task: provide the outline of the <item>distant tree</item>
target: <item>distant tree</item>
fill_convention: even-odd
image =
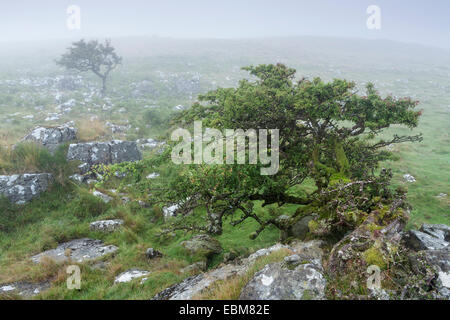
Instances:
[[[111,46],[109,40],[105,40],[104,44],[100,43],[96,40],[94,40],[87,42],[83,38],[80,41],[72,43],[72,47],[68,48],[68,52],[62,55],[61,59],[56,61],[57,64],[67,68],[68,69],[74,69],[84,73],[90,71],[102,79],[102,89],[101,94],[104,95],[106,91],[106,82],[111,71],[117,67],[122,62],[122,58],[117,55],[114,47]]]

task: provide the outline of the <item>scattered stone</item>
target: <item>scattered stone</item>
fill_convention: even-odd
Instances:
[[[168,207],[163,207],[163,214],[165,219],[169,218],[175,215],[176,211],[179,207],[179,205],[178,204],[174,204]]]
[[[8,176],[4,175],[0,175],[0,195],[2,195],[9,199],[12,202],[16,204],[23,204],[37,197],[49,187],[53,180],[52,175],[47,173],[41,173],[37,174],[25,174],[17,175],[19,174]]]
[[[113,198],[96,190],[92,192],[93,195],[101,199],[103,202],[108,203],[113,200]]]
[[[163,255],[161,252],[153,248],[148,248],[146,251],[146,257],[149,259],[154,259],[160,257],[164,256]]]
[[[90,225],[90,229],[94,231],[108,232],[112,232],[116,230],[122,225],[123,225],[124,221],[120,219],[114,219],[112,220],[103,220],[92,222]]]
[[[114,282],[115,284],[120,283],[124,283],[131,282],[133,279],[145,277],[151,273],[148,271],[137,269],[130,269],[120,274],[116,277]]]
[[[441,198],[443,198],[447,196],[447,194],[443,193],[438,194],[436,197]]]
[[[152,173],[146,176],[147,179],[154,179],[160,176],[159,173],[153,172],[155,173]]]
[[[45,121],[56,121],[60,119],[61,118],[61,114],[55,113],[49,113],[47,118],[45,118]]]
[[[409,174],[404,174],[406,175],[403,175],[404,180],[409,183],[417,182],[416,181],[416,180],[413,176]]]
[[[2,293],[11,294],[16,294],[25,298],[30,298],[50,288],[50,281],[45,281],[43,282],[34,283],[30,282],[17,282],[1,285],[0,286],[0,297]]]
[[[57,246],[57,248],[45,251],[30,258],[33,262],[38,263],[45,257],[49,258],[58,263],[69,261],[69,259],[75,262],[83,262],[89,260],[98,258],[107,254],[115,252],[118,248],[113,245],[104,245],[102,241],[86,238],[82,238],[63,243]]]
[[[83,175],[77,174],[75,174],[68,177],[75,182],[80,183],[82,183],[84,181],[85,177]]]

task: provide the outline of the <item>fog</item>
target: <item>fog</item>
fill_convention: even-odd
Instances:
[[[230,0],[226,1],[206,0],[177,1],[173,0],[161,1],[130,0],[126,1],[93,0],[17,0],[13,1],[0,1],[0,42],[35,41],[54,39],[78,39],[82,37],[99,37],[154,36],[180,38],[242,38],[307,36],[320,36],[346,38],[384,39],[450,48],[450,18],[450,3],[445,0],[426,1],[386,0],[314,0],[248,0],[244,1]],[[67,26],[68,15],[67,10],[70,5],[76,5],[80,10],[80,29],[70,30]],[[371,4],[380,8],[380,29],[368,29],[366,22],[370,15],[366,11]]]

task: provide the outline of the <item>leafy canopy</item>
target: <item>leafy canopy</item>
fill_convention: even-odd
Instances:
[[[254,200],[263,200],[263,205],[292,203],[306,206],[296,214],[324,211],[323,205],[340,197],[339,205],[330,205],[322,217],[341,223],[347,212],[366,212],[372,210],[374,203],[362,200],[392,196],[386,189],[389,184],[390,173],[385,171],[381,177],[375,177],[374,173],[380,161],[387,159],[391,155],[384,147],[396,143],[421,140],[421,135],[409,136],[394,136],[388,141],[377,138],[383,131],[393,125],[401,125],[413,128],[417,126],[420,112],[414,110],[418,102],[409,98],[381,97],[372,84],[368,84],[363,95],[359,94],[355,83],[339,79],[324,83],[320,78],[295,80],[295,70],[281,64],[252,66],[244,68],[253,76],[253,80],[242,80],[237,88],[219,88],[199,97],[200,101],[174,119],[176,124],[189,125],[196,120],[203,120],[203,126],[219,129],[279,129],[280,141],[280,168],[277,174],[272,176],[261,176],[259,169],[260,165],[239,164],[229,165],[185,165],[179,168],[178,178],[159,196],[167,201],[181,203],[180,215],[186,214],[196,207],[205,207],[209,225],[203,226],[183,226],[190,229],[195,228],[220,234],[223,217],[240,214],[240,218],[231,223],[237,224],[248,218],[254,218],[261,226],[257,234],[270,224],[283,228],[279,221],[280,211],[273,210],[270,216],[262,216],[254,210]],[[293,187],[302,185],[305,181],[313,181],[315,185],[314,191],[307,192],[305,188],[293,193]],[[182,221],[176,228],[183,228]]]

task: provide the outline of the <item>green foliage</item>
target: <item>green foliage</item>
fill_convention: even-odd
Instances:
[[[294,81],[295,70],[281,64],[244,67],[254,77],[251,81],[243,79],[237,88],[220,88],[199,97],[200,102],[176,117],[175,122],[189,125],[196,120],[202,120],[204,126],[220,129],[262,129],[277,128],[280,132],[280,170],[274,176],[261,176],[259,169],[262,165],[194,165],[181,167],[179,176],[162,195],[165,201],[179,203],[196,196],[194,206],[206,207],[208,224],[198,229],[220,234],[222,217],[241,215],[238,224],[248,218],[256,220],[261,227],[249,236],[254,239],[268,224],[282,228],[276,217],[260,217],[254,214],[252,200],[264,200],[264,205],[289,203],[298,204],[314,204],[320,219],[328,219],[325,225],[346,222],[345,212],[352,212],[349,226],[353,226],[362,220],[358,217],[371,211],[370,199],[374,196],[390,197],[387,176],[383,175],[377,178],[374,173],[381,161],[389,158],[390,153],[380,150],[387,145],[409,141],[420,141],[422,136],[395,136],[390,140],[376,140],[383,130],[393,125],[403,125],[410,128],[417,126],[420,112],[413,111],[418,102],[408,98],[381,97],[370,82],[366,87],[366,96],[357,95],[355,83],[338,79],[326,83],[320,79]],[[290,187],[301,184],[308,179],[315,180],[316,190],[301,197],[289,194]],[[342,185],[358,180],[350,189]],[[367,192],[370,196],[368,201],[364,201]],[[338,192],[331,190],[337,187]]]
[[[81,219],[98,216],[106,212],[110,207],[110,205],[106,203],[99,198],[94,196],[84,189],[80,188],[77,196],[68,203],[67,208],[68,213],[72,215]]]
[[[60,145],[52,154],[45,148],[33,142],[23,142],[18,144],[12,149],[0,149],[0,171],[6,174],[15,173],[30,173],[39,172],[51,173],[59,184],[65,184],[69,175],[73,172],[74,166],[66,161],[67,145]]]

